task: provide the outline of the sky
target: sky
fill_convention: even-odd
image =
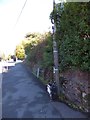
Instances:
[[[27,0],[26,4],[20,17],[17,23],[16,25],[16,23],[18,16],[19,16],[23,6],[25,2],[25,0],[0,0],[0,50],[4,52],[6,54],[12,54],[14,52],[16,45],[20,43],[20,41],[24,39],[25,34],[29,32],[44,32],[49,31],[49,29],[51,26],[51,22],[49,18],[49,16],[53,8],[53,0]]]

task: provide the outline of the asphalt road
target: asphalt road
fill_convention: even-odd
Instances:
[[[11,66],[11,63],[10,63],[8,71],[7,71],[3,73],[2,86],[2,118],[62,118],[60,119],[67,118],[86,118],[86,116],[80,112],[72,109],[65,104],[60,102],[55,102],[51,101],[47,92],[46,91],[45,86],[43,86],[39,80],[29,71],[24,67],[22,63],[16,63],[15,66]]]
[[[62,118],[62,116],[52,104],[49,97],[47,93],[41,84],[39,84],[38,80],[31,74],[29,74],[23,66],[22,63],[19,63],[17,64],[11,68],[9,68],[8,72],[4,73],[3,73],[2,90],[2,118]]]

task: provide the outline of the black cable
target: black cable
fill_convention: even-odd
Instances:
[[[18,22],[23,11],[26,4],[27,0],[25,0],[24,4],[19,15],[15,24],[15,26],[16,26]]]

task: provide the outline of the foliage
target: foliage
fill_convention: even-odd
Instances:
[[[1,60],[5,60],[6,58],[5,54],[3,54],[5,53],[0,51],[0,58]]]
[[[9,61],[11,59],[11,55],[9,53],[8,58]]]
[[[35,63],[41,63],[41,64],[44,68],[49,66],[51,65],[52,67],[52,60],[53,62],[52,57],[52,41],[51,34],[49,33],[42,34],[36,33],[29,33],[25,36],[26,38],[27,41],[28,39],[28,43],[24,44],[23,42],[25,50],[25,51],[28,56],[27,57],[29,61],[33,61]]]
[[[84,71],[90,71],[89,62],[89,55],[90,45],[89,41],[90,37],[90,26],[89,28],[90,23],[89,20],[90,18],[88,18],[89,14],[89,10],[90,2],[88,3],[83,3],[77,2],[79,3],[65,3],[63,9],[59,7],[58,7],[57,12],[52,13],[51,14],[50,18],[55,19],[56,27],[57,27],[56,36],[58,44],[59,52],[59,58],[60,70],[62,71],[70,68],[70,69],[74,68],[76,69],[80,69]],[[60,6],[60,4],[56,5],[59,6]],[[56,17],[53,17],[54,16]]]
[[[44,68],[50,66],[52,67],[53,65],[53,56],[52,47],[53,49],[52,42],[52,38],[51,34],[47,34],[49,35],[44,39],[46,39],[46,43],[43,54],[43,63],[42,64]]]
[[[28,55],[31,50],[32,49],[36,47],[34,46],[37,46],[41,40],[41,34],[39,33],[27,33],[24,40],[22,42],[23,47],[24,45],[25,53]]]
[[[49,78],[52,74],[53,61],[52,44],[52,37],[51,33],[46,33],[42,34],[38,33],[28,33],[25,37],[25,38],[22,42],[23,47],[24,45],[25,52],[27,55],[26,61],[28,62],[32,69],[33,68],[34,68],[35,65],[38,65],[40,68],[41,69],[45,72],[44,73],[40,73],[41,77],[40,75],[40,80],[42,76],[42,79],[51,79]]]
[[[18,59],[23,60],[25,57],[25,52],[24,48],[22,44],[16,46],[15,55],[16,55]]]

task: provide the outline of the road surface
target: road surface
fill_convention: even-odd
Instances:
[[[39,81],[38,83],[38,80],[33,74],[29,72],[29,74],[27,71],[22,64],[23,63],[17,63],[16,65],[10,68],[9,69],[6,73],[3,73],[2,88],[2,117],[5,118],[74,118],[82,118],[86,117],[81,113],[73,110],[66,105],[62,103],[58,102],[54,102],[50,101],[48,94],[45,89]]]
[[[26,71],[24,68],[21,63],[17,64],[13,67],[14,68],[9,69],[7,73],[4,73],[3,77],[3,81],[2,86],[3,87],[2,92],[3,96],[2,105],[2,114],[3,118],[61,118],[60,113],[52,106],[49,98],[46,92],[41,85],[38,84],[37,79],[36,81],[34,77],[33,79],[33,75],[30,76]]]

